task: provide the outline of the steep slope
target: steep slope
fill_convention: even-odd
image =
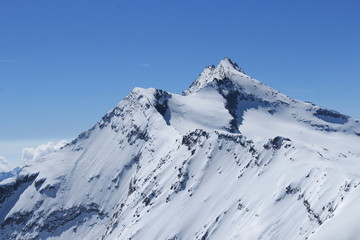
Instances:
[[[252,78],[226,57],[216,66],[207,67],[183,95],[172,94],[161,90],[136,88],[92,128],[58,151],[25,166],[17,179],[8,179],[0,184],[0,236],[4,239],[238,239],[327,239],[336,234],[342,239],[349,239],[360,234],[355,221],[360,218],[357,201],[360,193],[360,126],[359,121],[331,110],[292,99]],[[346,224],[345,231],[333,228]]]

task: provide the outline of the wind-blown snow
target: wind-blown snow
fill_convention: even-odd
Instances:
[[[332,237],[339,239],[351,239],[359,234],[356,223],[360,216],[358,209],[360,174],[360,122],[335,111],[292,99],[252,78],[226,57],[216,66],[208,67],[183,95],[172,94],[161,90],[136,88],[112,110],[107,113],[95,126],[61,149],[28,162],[17,179],[7,179],[0,186],[0,236],[5,239],[223,239],[328,239]]]

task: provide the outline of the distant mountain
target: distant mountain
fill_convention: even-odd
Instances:
[[[22,170],[18,178],[4,181],[0,186],[0,238],[7,239],[200,239],[355,239],[360,235],[358,224],[360,217],[360,147],[360,121],[337,112],[316,105],[295,100],[246,75],[244,71],[229,59],[225,58],[216,66],[207,67],[183,95],[173,94],[162,90],[136,88],[92,128],[61,149],[27,165]]]
[[[21,168],[16,168],[11,170],[11,168],[8,163],[8,162],[5,158],[0,156],[0,182],[8,178],[10,178],[18,175],[21,170]]]
[[[14,169],[13,170],[4,172],[0,172],[0,182],[4,180],[9,178],[18,176],[21,170],[22,169],[18,167]]]

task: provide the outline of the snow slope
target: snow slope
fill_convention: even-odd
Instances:
[[[207,67],[183,95],[172,94],[161,90],[136,88],[122,101],[93,127],[59,150],[44,157],[30,162],[24,168],[17,179],[6,179],[0,185],[0,236],[4,239],[330,239],[356,239],[360,234],[357,225],[360,215],[358,202],[360,191],[360,121],[331,110],[292,99],[252,78],[226,57],[216,66]]]

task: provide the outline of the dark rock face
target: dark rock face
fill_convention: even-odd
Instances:
[[[38,174],[32,174],[34,175],[29,175],[19,178],[17,178],[14,182],[4,185],[0,185],[0,204],[4,202],[7,198],[13,195],[14,195],[15,192],[22,188],[31,184],[36,179],[37,175]]]
[[[267,144],[264,145],[264,148],[267,149],[272,149],[276,150],[280,149],[285,143],[285,147],[291,146],[290,145],[290,141],[292,141],[288,138],[286,138],[279,136],[278,136],[273,139],[270,139]]]
[[[171,98],[171,95],[165,91],[161,90],[156,90],[154,96],[156,100],[155,105],[154,105],[156,109],[164,118],[168,125],[169,125],[168,119],[166,119],[166,113],[168,110],[168,99]]]
[[[142,129],[138,126],[136,125],[135,124],[129,132],[128,132],[127,136],[127,140],[130,145],[134,144],[136,141],[141,140],[145,141],[145,142],[149,140],[149,137],[146,129]]]
[[[288,138],[286,138],[278,136],[274,138],[272,142],[273,147],[276,149],[280,149],[284,142],[287,141],[292,141]]]
[[[6,172],[0,172],[0,182],[8,178],[15,177],[13,176],[18,176],[21,171],[21,168],[18,167],[10,171]]]
[[[198,129],[194,131],[187,134],[188,135],[183,136],[182,143],[182,144],[187,146],[189,150],[199,142],[201,138],[206,138],[206,140],[209,136],[209,135],[206,131],[199,129]]]
[[[69,227],[76,226],[83,224],[85,219],[91,218],[94,215],[99,218],[103,218],[107,216],[107,214],[103,213],[98,205],[94,203],[90,203],[87,205],[81,205],[68,208],[63,208],[53,211],[48,214],[36,211],[44,202],[38,202],[32,211],[20,211],[13,214],[7,218],[0,225],[1,239],[16,239],[11,233],[15,230],[21,235],[31,232],[36,232],[32,239],[42,239],[50,233],[54,233],[60,229],[64,230]],[[66,226],[69,223],[73,224]]]
[[[43,225],[39,226],[40,230],[40,232],[52,232],[63,226],[67,223],[72,221],[80,217],[85,217],[85,215],[90,214],[90,215],[95,214],[101,217],[107,216],[106,215],[106,214],[100,211],[100,206],[94,203],[89,203],[91,204],[85,205],[75,206],[70,208],[57,210],[50,213],[46,218]]]
[[[313,115],[322,120],[329,123],[339,124],[343,124],[347,122],[348,122],[349,117],[345,115],[339,113],[335,111],[322,108],[318,109],[317,109]]]
[[[226,102],[225,107],[233,118],[230,123],[230,132],[236,133],[240,132],[238,130],[238,126],[240,123],[238,119],[237,113],[238,103],[240,99],[240,92],[235,85],[230,79],[222,79],[221,80],[215,79],[216,84],[218,88],[218,92],[225,98]]]

